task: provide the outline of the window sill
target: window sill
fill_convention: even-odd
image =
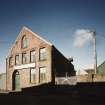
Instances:
[[[41,59],[38,61],[47,61],[47,59]]]
[[[30,63],[35,63],[37,61],[30,61]]]
[[[36,84],[36,82],[30,82],[30,84]]]
[[[12,68],[13,66],[14,65],[9,65],[9,68]]]

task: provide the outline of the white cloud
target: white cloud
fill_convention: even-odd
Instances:
[[[92,32],[91,34],[90,30],[86,29],[79,29],[77,30],[76,30],[74,34],[75,34],[75,37],[73,45],[76,47],[82,47],[85,43],[86,42],[92,39]]]

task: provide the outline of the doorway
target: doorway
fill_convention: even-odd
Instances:
[[[20,75],[18,71],[17,70],[13,72],[12,83],[12,89],[15,90],[20,90]]]

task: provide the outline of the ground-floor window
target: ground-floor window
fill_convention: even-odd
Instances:
[[[30,82],[32,83],[36,83],[36,69],[35,68],[31,68],[30,71]]]
[[[39,68],[40,74],[40,83],[42,83],[46,81],[46,67],[41,67]]]

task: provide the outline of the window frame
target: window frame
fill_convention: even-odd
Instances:
[[[46,47],[43,47],[39,49],[39,60],[42,61],[46,60],[47,58],[47,54]],[[44,54],[45,52],[44,57],[45,55],[44,59],[41,54],[42,54],[41,51],[42,50],[45,49],[45,50]]]
[[[13,56],[10,56],[9,59],[9,67],[13,66]],[[12,61],[11,62],[11,60],[12,60]]]
[[[36,72],[36,68],[32,68],[34,67],[30,68],[30,82],[31,84],[35,84],[36,82],[36,75],[37,77]],[[32,70],[35,70],[34,74],[32,74]],[[33,78],[32,80],[33,76],[35,76],[34,79]]]
[[[15,55],[15,65],[19,65],[20,62],[19,61],[20,61],[18,57],[18,63],[17,62],[17,57],[16,59],[17,55],[19,58],[19,54]]]
[[[30,63],[34,63],[36,61],[36,51],[35,50],[31,50],[30,53]],[[34,52],[35,53],[34,57],[35,57],[33,61],[32,60],[32,52]]]
[[[45,83],[46,81],[46,67],[44,66],[45,67],[40,67],[39,70],[39,82],[41,83]],[[42,74],[44,74],[44,80],[42,76],[42,80],[41,78],[41,69],[44,68],[45,68],[45,72],[43,73]]]
[[[25,52],[23,52],[22,55],[22,64],[27,64],[27,59],[28,61],[27,54],[26,52]],[[26,58],[25,56],[26,60],[25,63],[23,59],[25,57],[23,56],[25,53],[26,55],[25,54]]]
[[[24,49],[28,47],[28,39],[26,35],[25,34],[22,38],[21,44],[21,48]]]

